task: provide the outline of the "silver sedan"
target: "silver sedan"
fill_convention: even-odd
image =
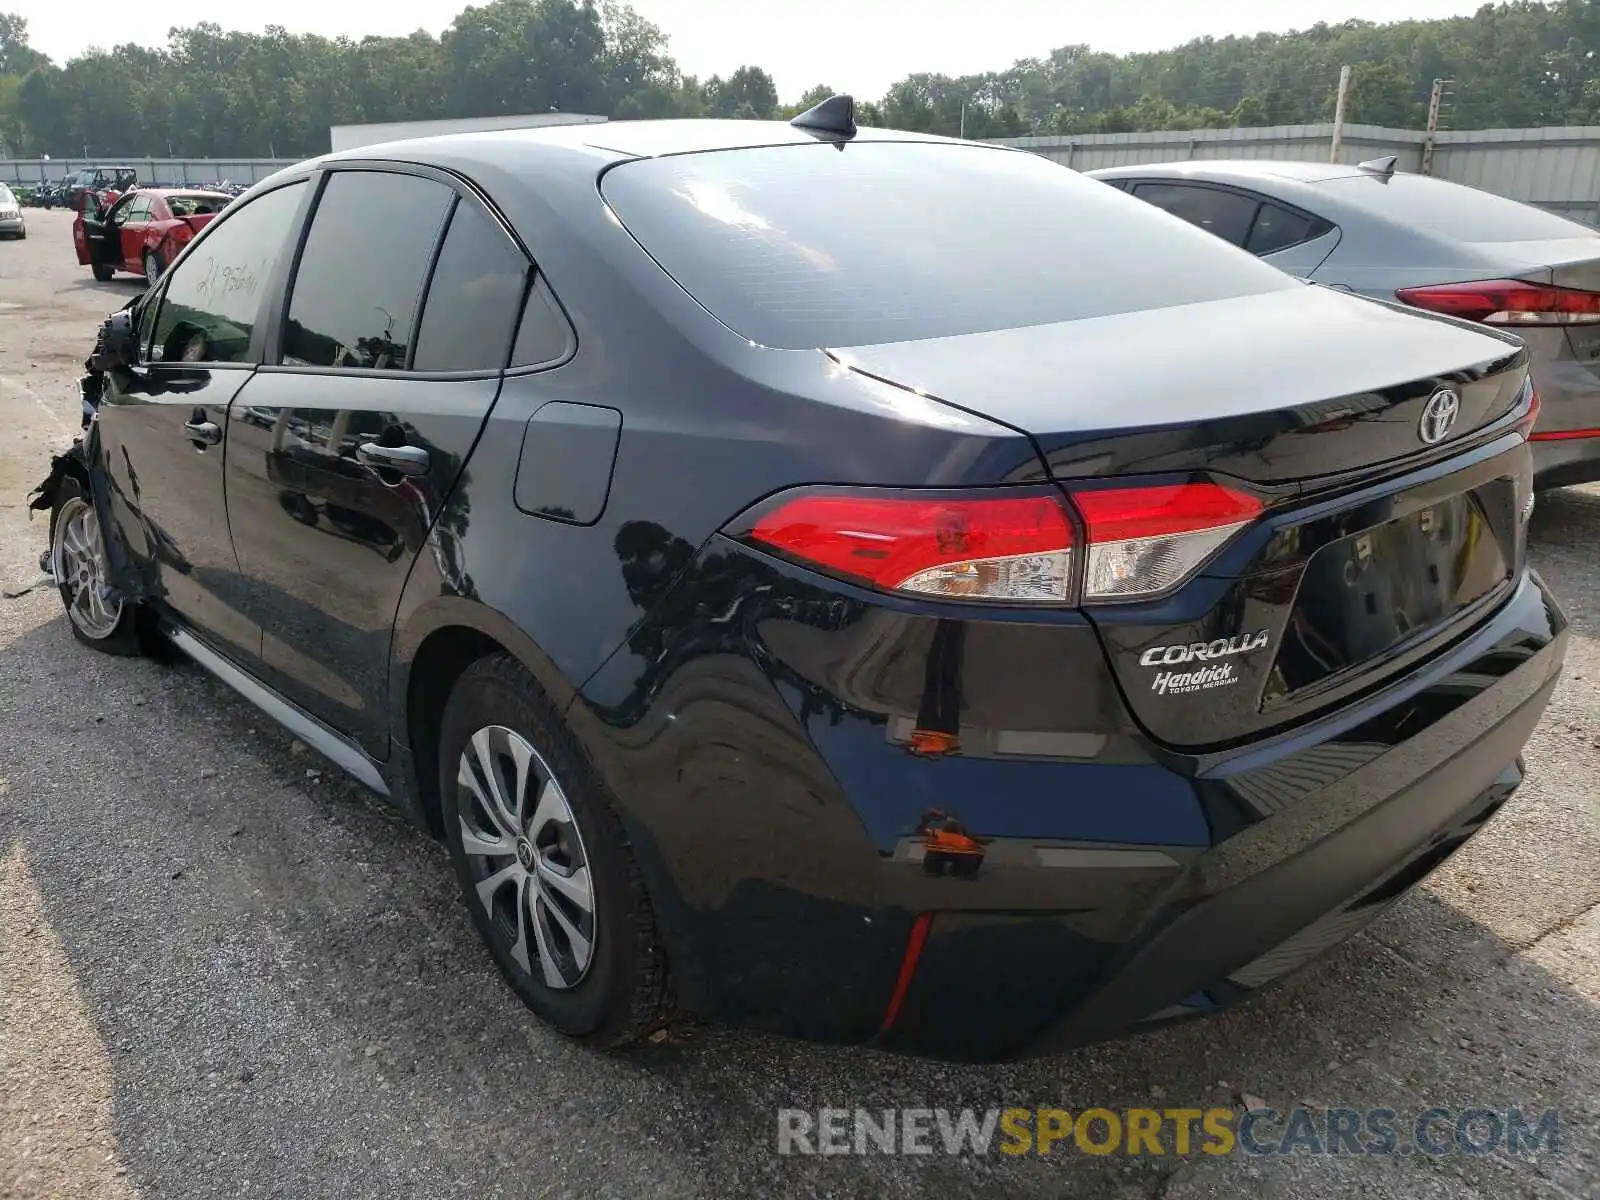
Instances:
[[[1088,173],[1308,280],[1423,310],[1495,325],[1516,332],[1529,346],[1542,407],[1533,438],[1537,486],[1548,487],[1600,480],[1600,230],[1481,190],[1426,176],[1397,172],[1391,158],[1355,166],[1273,161],[1201,161],[1116,167]]]
[[[12,238],[22,238],[26,236],[26,222],[19,202],[6,184],[0,184],[0,236]]]

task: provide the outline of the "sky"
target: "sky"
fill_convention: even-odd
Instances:
[[[1114,53],[1168,48],[1198,37],[1297,29],[1323,21],[1421,19],[1471,14],[1483,0],[1206,0],[994,0],[956,5],[934,0],[796,0],[783,4],[746,0],[632,0],[633,7],[668,33],[671,52],[685,72],[704,77],[753,63],[772,73],[782,99],[793,100],[812,85],[825,84],[865,99],[879,99],[893,82],[919,71],[958,75],[1005,68],[1018,58],[1042,56],[1060,45],[1080,43]],[[109,13],[116,9],[37,0],[8,0],[28,20],[32,46],[61,62],[95,44],[126,41],[163,45],[167,25],[205,20],[233,29],[260,31],[269,21],[297,32],[330,36],[403,35],[419,28],[438,34],[466,4],[418,0],[276,0],[261,6],[208,5],[170,8],[170,21],[138,17],[139,26],[117,33],[112,22],[84,20],[84,12]]]

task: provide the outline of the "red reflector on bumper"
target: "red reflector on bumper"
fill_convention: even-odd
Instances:
[[[1552,441],[1591,438],[1600,438],[1600,428],[1554,431],[1536,431],[1530,437],[1530,441]]]
[[[910,932],[900,971],[879,1031],[880,1036],[889,1031],[898,1017],[913,978],[931,926],[932,913],[921,913],[916,917]]]

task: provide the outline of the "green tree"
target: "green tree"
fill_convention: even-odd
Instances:
[[[620,0],[491,0],[462,10],[444,33],[328,39],[271,27],[258,34],[227,31],[207,21],[172,29],[165,47],[112,46],[53,65],[29,45],[24,18],[0,13],[0,137],[12,151],[77,157],[85,144],[99,157],[307,155],[325,151],[329,124],[558,111],[602,113],[618,119],[687,116],[789,117],[833,91],[819,84],[792,106],[780,106],[771,75],[754,63],[706,80],[682,75],[663,31]],[[1321,23],[1293,33],[1198,39],[1167,51],[1117,56],[1069,44],[996,70],[960,77],[919,71],[894,83],[882,98],[857,97],[859,122],[987,139],[1018,135],[1313,122],[1328,119],[1341,65],[1355,66],[1350,118],[1356,122],[1413,127],[1422,122],[1434,78],[1455,80],[1442,118],[1448,128],[1600,123],[1600,0],[1506,0],[1462,17],[1431,21]]]
[[[704,89],[707,114],[716,117],[737,117],[743,119],[767,119],[775,115],[778,105],[777,91],[771,76],[759,67],[743,66],[735,70],[725,81],[716,75],[706,82]]]
[[[14,13],[0,12],[0,76],[21,76],[48,63],[48,59],[29,45],[26,18]]]

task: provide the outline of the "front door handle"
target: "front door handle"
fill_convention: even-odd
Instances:
[[[218,445],[222,440],[222,430],[217,424],[205,418],[204,412],[196,412],[190,421],[183,425],[186,437],[191,441],[204,445]]]
[[[428,450],[407,445],[389,446],[370,441],[359,444],[356,454],[358,461],[367,466],[408,476],[418,476],[427,473],[431,464]]]

